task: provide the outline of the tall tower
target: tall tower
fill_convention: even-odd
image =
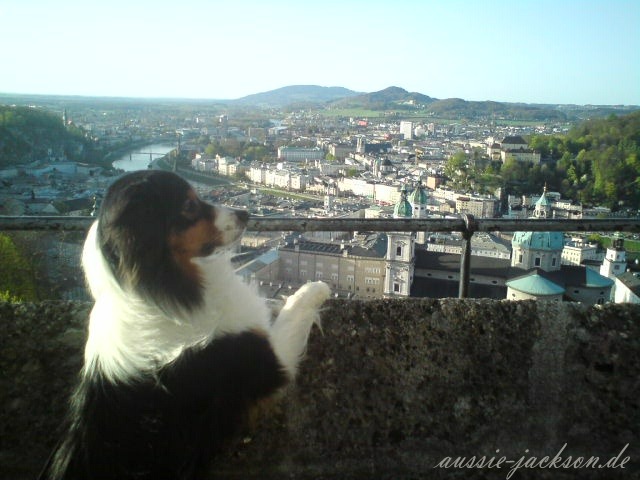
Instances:
[[[415,240],[414,235],[410,232],[387,232],[387,250],[385,258],[385,275],[384,296],[392,296],[409,297],[414,274],[415,252]],[[394,208],[394,218],[412,218],[412,207],[407,198],[407,192],[404,186],[401,191],[401,198]]]
[[[626,271],[627,264],[626,257],[626,252],[624,248],[624,238],[615,238],[612,242],[611,246],[607,248],[604,261],[600,268],[600,274],[613,279]]]
[[[406,140],[411,140],[413,137],[413,122],[409,121],[401,121],[400,124],[400,132]]]
[[[427,202],[428,198],[425,187],[420,182],[409,196],[408,200],[412,208],[412,218],[420,219],[427,218]],[[426,231],[419,231],[416,235],[416,243],[421,244],[425,244],[426,240]]]
[[[228,134],[228,119],[227,115],[223,115],[225,114],[219,116],[219,132],[221,137],[223,138],[227,138]]]

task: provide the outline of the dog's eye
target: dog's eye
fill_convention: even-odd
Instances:
[[[181,213],[186,216],[191,218],[195,217],[198,213],[199,209],[199,205],[197,201],[193,199],[189,198],[184,202]]]

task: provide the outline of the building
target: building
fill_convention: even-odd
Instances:
[[[561,261],[564,244],[564,238],[562,232],[516,232],[513,237],[511,266],[526,271],[521,275],[512,277],[506,282],[507,290],[507,299],[512,300],[532,299],[541,300],[560,301],[564,299],[589,304],[601,304],[609,301],[614,281],[585,266],[563,265]],[[546,197],[546,186],[542,195],[536,203],[533,217],[539,219],[551,218],[551,204]]]
[[[628,271],[617,276],[615,280],[614,301],[617,303],[640,303],[640,273]]]
[[[351,144],[346,144],[330,143],[328,149],[329,153],[336,159],[343,160],[356,150]]]
[[[326,282],[334,292],[347,297],[372,298],[382,298],[385,274],[385,256],[387,249],[386,235],[373,234],[359,237],[350,242],[333,243],[310,241],[300,237],[289,238],[279,249],[280,259],[279,279],[289,285],[298,286],[310,281],[322,280]]]
[[[384,296],[399,296],[406,297],[410,296],[411,288],[413,282],[415,258],[415,235],[411,232],[387,232],[387,249],[385,257],[385,268],[384,291]],[[420,213],[417,209],[414,217],[414,210],[412,204],[408,201],[406,188],[404,186],[401,191],[401,200],[395,205],[393,218],[415,218]]]
[[[598,251],[597,243],[586,243],[582,238],[572,238],[570,241],[565,243],[561,256],[561,263],[565,265],[582,265],[586,262],[590,262],[597,261],[598,259],[602,260]]]
[[[502,141],[500,145],[500,158],[503,164],[510,159],[522,162],[530,162],[536,164],[540,163],[541,159],[540,153],[528,148],[528,143],[520,136],[507,136]],[[487,151],[492,158],[495,158],[496,154],[495,145],[492,145]]]
[[[465,213],[470,214],[478,218],[492,218],[496,216],[499,208],[499,203],[498,199],[489,197],[479,197],[462,195],[455,198],[455,211],[460,214]]]
[[[529,273],[512,279],[506,282],[508,288],[507,293],[507,298],[513,300],[524,300],[529,299],[561,302],[565,292],[564,288],[537,272]]]
[[[413,122],[409,121],[401,121],[400,124],[400,134],[402,134],[404,139],[409,140],[413,139]]]
[[[500,144],[500,149],[504,151],[507,150],[511,150],[528,149],[528,144],[522,137],[518,135],[519,136],[508,136],[504,137]]]
[[[600,274],[606,277],[613,279],[625,272],[627,266],[626,253],[624,247],[624,240],[621,238],[617,238],[613,240],[611,247],[607,248],[604,260],[600,269]]]
[[[311,161],[323,159],[325,155],[324,151],[318,147],[309,148],[286,146],[282,146],[278,148],[278,159],[288,162],[293,162],[298,163],[307,161]]]

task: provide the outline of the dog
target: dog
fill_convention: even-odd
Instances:
[[[61,439],[39,477],[44,480],[107,479],[203,479],[214,457],[238,431],[252,406],[278,392],[295,377],[313,324],[318,321],[319,306],[329,297],[330,288],[322,282],[308,283],[287,299],[275,321],[271,322],[271,310],[252,288],[235,275],[230,260],[232,247],[238,243],[250,216],[244,211],[211,205],[201,200],[186,180],[171,172],[148,170],[125,174],[110,186],[84,244],[82,262],[87,282],[95,303],[91,312],[83,365],[78,386],[72,396]]]

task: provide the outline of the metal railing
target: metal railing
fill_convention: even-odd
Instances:
[[[468,294],[470,274],[471,250],[471,239],[475,232],[555,231],[566,232],[640,232],[640,218],[592,219],[499,219],[487,218],[477,219],[470,215],[463,215],[458,219],[372,219],[350,218],[271,218],[251,217],[246,230],[259,232],[278,231],[309,232],[314,231],[359,232],[462,232],[463,240],[460,268],[459,298],[466,298]],[[0,230],[50,230],[77,231],[88,230],[95,218],[90,216],[82,217],[52,216],[0,216]]]

